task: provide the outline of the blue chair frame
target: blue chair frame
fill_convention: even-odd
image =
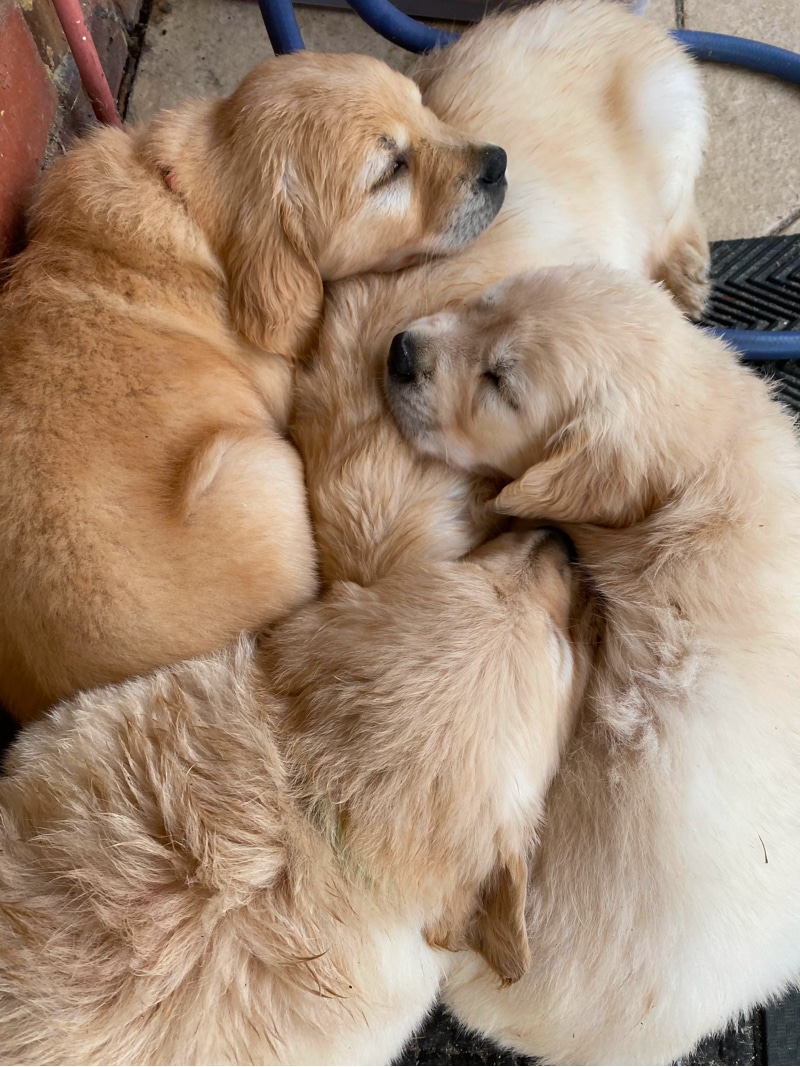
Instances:
[[[800,86],[800,55],[773,45],[727,35],[700,31],[676,30],[671,34],[695,59],[732,65],[772,76]],[[372,29],[393,43],[413,52],[421,53],[445,47],[458,39],[459,35],[435,29],[401,12],[388,0],[348,0],[349,4]],[[800,358],[800,331],[715,331],[740,351],[749,361],[767,361]],[[259,0],[260,9],[273,49],[277,55],[303,50],[305,46],[294,11],[292,0]]]

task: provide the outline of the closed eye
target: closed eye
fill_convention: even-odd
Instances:
[[[407,155],[403,154],[395,157],[384,172],[373,186],[373,191],[379,190],[407,173],[409,169],[409,160]]]
[[[507,375],[501,372],[500,368],[487,368],[482,373],[482,378],[491,388],[492,392],[497,394],[512,410],[519,411],[520,407],[512,389]]]

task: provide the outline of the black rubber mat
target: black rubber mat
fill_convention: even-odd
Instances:
[[[480,1065],[484,1067],[495,1067],[499,1065],[523,1065],[536,1064],[535,1060],[518,1057],[476,1034],[463,1030],[443,1008],[439,1007],[433,1012],[424,1028],[408,1045],[402,1057],[395,1062],[398,1067],[418,1067],[422,1065]]]
[[[796,1067],[800,1062],[800,992],[794,990],[791,994],[774,1004],[768,1006],[764,1012],[766,1049],[766,1063],[783,1067]]]
[[[402,1057],[394,1062],[399,1067],[420,1067],[427,1065],[480,1065],[487,1067],[498,1065],[534,1065],[536,1060],[517,1056],[477,1035],[464,1030],[443,1009],[437,1008],[421,1031],[410,1043]],[[766,1059],[763,1012],[757,1011],[749,1018],[730,1028],[721,1036],[708,1037],[690,1054],[677,1062],[688,1067],[702,1065],[718,1065],[722,1067],[747,1067],[751,1065],[800,1063],[796,1060]]]
[[[728,329],[747,329],[777,331],[800,330],[800,235],[722,241],[712,244],[712,261],[711,268],[713,287],[709,306],[703,321],[707,325]],[[777,381],[784,401],[800,412],[800,360],[754,363],[759,372]]]
[[[726,328],[768,330],[800,330],[800,235],[714,242],[711,247],[713,286],[710,305],[705,318],[707,324]]]

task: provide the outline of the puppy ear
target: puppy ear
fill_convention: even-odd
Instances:
[[[478,952],[506,985],[518,981],[529,968],[531,959],[525,919],[527,888],[527,864],[523,856],[515,856],[499,862],[479,889],[476,900],[475,892],[463,888],[455,893],[444,913],[436,924],[427,927],[423,933],[431,947],[455,951],[471,948]]]
[[[506,985],[517,982],[529,969],[531,961],[525,914],[528,876],[527,864],[523,856],[517,855],[497,865],[481,890],[480,909],[466,935],[467,944],[480,954]]]
[[[571,523],[589,523],[617,528],[633,525],[657,506],[656,492],[640,459],[632,448],[626,452],[611,445],[600,431],[593,438],[585,428],[570,426],[551,445],[543,459],[502,490],[491,504],[500,513],[526,518]]]
[[[588,450],[587,435],[574,423],[567,427],[548,443],[543,459],[525,472],[522,476],[504,488],[493,501],[492,507],[501,513],[532,519],[546,518],[577,522],[589,521],[586,516],[591,503],[586,499],[585,472],[579,473],[588,462],[583,453]]]
[[[252,343],[263,349],[286,356],[301,356],[312,343],[322,310],[323,286],[304,228],[302,206],[292,198],[289,168],[285,166],[278,179],[271,200],[260,206],[258,213],[251,211],[240,211],[234,232],[223,254],[228,283],[229,308],[234,327]]]

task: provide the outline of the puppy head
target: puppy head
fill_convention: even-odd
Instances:
[[[623,526],[636,522],[666,502],[680,478],[688,476],[717,430],[702,367],[705,352],[712,363],[719,358],[719,345],[691,327],[661,290],[622,273],[593,267],[570,267],[510,278],[471,302],[417,322],[393,340],[387,366],[386,388],[390,406],[403,433],[421,450],[463,468],[513,480],[494,502],[499,511],[541,520]]]
[[[251,72],[229,99],[219,102],[209,120],[207,175],[196,167],[194,200],[226,268],[232,321],[245,336],[261,347],[289,355],[308,345],[321,310],[323,283],[363,272],[397,269],[427,255],[451,253],[476,237],[496,216],[505,195],[505,153],[499,147],[468,141],[423,106],[415,83],[378,61],[361,55],[319,55],[303,52],[270,60]],[[182,176],[179,162],[172,177],[179,192]]]

